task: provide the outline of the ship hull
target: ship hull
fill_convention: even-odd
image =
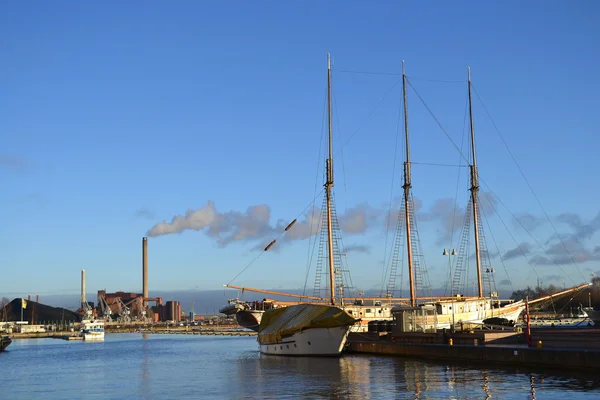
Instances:
[[[259,328],[260,322],[265,311],[259,310],[243,310],[245,311],[240,311],[235,314],[237,323],[244,328],[246,328],[258,332]]]
[[[12,343],[12,342],[11,338],[7,336],[2,336],[4,337],[0,337],[0,351],[4,351],[6,347]]]
[[[326,328],[313,328],[298,332],[275,343],[266,343],[260,344],[260,352],[264,354],[286,356],[339,356],[344,350],[348,335],[350,331],[350,326],[342,326],[344,327]]]

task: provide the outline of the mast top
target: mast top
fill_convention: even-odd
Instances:
[[[331,62],[330,53],[327,53],[327,60],[328,66],[328,70],[331,70]]]
[[[471,79],[471,70],[469,65],[468,67],[468,79],[469,83]]]

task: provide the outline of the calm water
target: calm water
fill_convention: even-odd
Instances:
[[[290,358],[260,355],[254,337],[234,337],[120,334],[108,334],[104,343],[69,342],[56,339],[15,340],[4,353],[0,353],[0,399],[174,399],[178,398],[227,399],[343,398],[360,399],[589,399],[600,398],[600,386],[597,373],[586,377],[582,375],[558,376],[554,373],[521,371],[431,363],[401,358],[347,355],[341,358]]]

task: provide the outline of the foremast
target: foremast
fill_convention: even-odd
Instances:
[[[332,133],[332,116],[331,93],[331,64],[330,55],[329,52],[327,56],[328,68],[328,89],[327,96],[328,118],[328,130],[329,156],[326,162],[326,181],[324,185],[326,193],[326,210],[327,226],[328,248],[329,279],[330,297],[331,306],[336,304],[335,297],[334,264],[334,253],[333,239],[332,216],[331,210],[332,200],[332,189],[334,185],[333,160]]]
[[[470,177],[471,187],[470,185],[473,218],[475,254],[478,286],[478,297],[483,297],[482,273],[481,260],[481,254],[479,236],[478,201],[478,194],[479,190],[477,166],[476,161],[476,154],[472,106],[472,96],[471,83],[470,66],[468,69],[468,87],[469,109],[470,132],[471,138],[471,143],[472,163],[470,166]]]
[[[402,72],[403,94],[404,118],[406,158],[404,164],[404,185],[403,183],[404,199],[405,222],[406,230],[407,250],[409,278],[410,300],[411,307],[415,307],[416,305],[415,280],[413,266],[412,242],[410,216],[410,191],[411,187],[410,158],[409,136],[408,125],[407,95],[406,88],[406,78],[404,65],[404,61],[402,61]]]

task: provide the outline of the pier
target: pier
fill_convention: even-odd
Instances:
[[[542,329],[532,332],[530,344],[527,343],[523,334],[519,332],[469,331],[465,332],[405,333],[397,336],[390,333],[354,333],[349,336],[347,352],[352,353],[374,354],[449,361],[530,367],[537,368],[555,368],[594,371],[600,370],[600,328],[588,329]]]

